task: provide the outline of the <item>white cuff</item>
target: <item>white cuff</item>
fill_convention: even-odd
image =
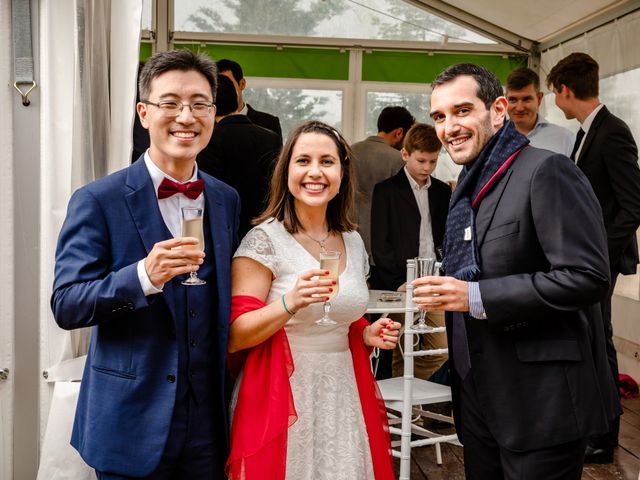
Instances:
[[[137,273],[144,295],[147,296],[155,294],[162,293],[163,284],[158,288],[153,285],[149,278],[144,265],[144,259],[138,262],[137,267]]]

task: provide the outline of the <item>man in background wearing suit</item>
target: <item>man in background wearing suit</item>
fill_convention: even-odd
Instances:
[[[611,280],[609,293],[601,304],[606,334],[608,359],[615,384],[619,383],[617,360],[611,318],[611,301],[618,274],[636,274],[638,262],[638,251],[636,232],[640,224],[640,174],[637,145],[627,124],[611,113],[599,100],[599,67],[596,61],[585,53],[574,53],[559,61],[552,69],[547,78],[547,82],[554,92],[556,105],[564,112],[567,119],[577,119],[581,125],[571,157],[589,180],[601,207],[606,230]],[[587,450],[586,461],[592,463],[611,463],[613,459],[613,450],[618,445],[619,419],[615,419],[607,435],[591,438]]]
[[[254,124],[270,130],[276,133],[280,139],[280,145],[282,145],[282,131],[279,118],[271,114],[253,109],[249,104],[245,103],[243,96],[243,91],[246,87],[247,83],[243,75],[242,67],[237,62],[227,59],[223,59],[216,62],[219,73],[228,77],[233,82],[238,98],[238,112],[248,117]]]
[[[378,133],[352,145],[351,147],[354,154],[354,166],[357,183],[356,205],[358,230],[363,240],[367,252],[371,259],[371,222],[370,218],[373,189],[376,184],[396,174],[403,166],[402,157],[400,153],[405,135],[416,120],[406,108],[399,106],[390,106],[382,109],[377,120]]]
[[[280,149],[280,138],[272,131],[253,124],[248,117],[237,113],[237,96],[231,80],[223,75],[218,75],[218,88],[216,98],[216,125],[210,142],[198,156],[197,161],[200,169],[233,187],[239,192],[241,203],[239,237],[243,237],[251,227],[251,220],[262,212],[269,193],[269,186],[275,161]]]
[[[207,145],[213,129],[215,110],[216,66],[208,57],[184,49],[157,53],[147,62],[140,76],[140,99],[137,108],[141,123],[150,132],[150,147],[139,160],[127,168],[82,187],[73,194],[58,241],[53,292],[51,302],[56,321],[63,329],[93,327],[76,413],[71,442],[101,479],[222,479],[228,451],[228,424],[224,392],[225,366],[230,308],[230,259],[236,247],[239,200],[234,189],[196,169],[196,155]],[[181,237],[181,209],[185,207],[204,208],[203,246],[194,237]],[[194,270],[207,284],[194,286],[181,284]]]
[[[440,259],[451,190],[448,185],[431,176],[437,165],[438,156],[442,146],[432,125],[417,123],[412,126],[405,137],[401,153],[405,166],[394,176],[377,184],[374,188],[371,215],[372,254],[376,265],[375,278],[371,278],[371,285],[376,289],[406,291],[406,259],[417,257]],[[417,356],[414,360],[416,377],[427,380],[446,360],[446,355]],[[417,349],[442,349],[447,347],[446,337],[444,333],[420,335],[420,343]],[[426,321],[433,327],[444,327],[444,312],[427,312]],[[393,376],[403,375],[402,354],[394,348],[393,355]],[[405,321],[403,315],[399,321]]]
[[[580,480],[587,436],[605,431],[611,419],[619,412],[615,388],[607,365],[601,314],[597,302],[606,295],[609,285],[605,232],[598,203],[585,175],[565,156],[528,146],[528,139],[515,129],[512,122],[505,122],[508,104],[496,75],[474,64],[460,64],[448,68],[432,82],[431,115],[439,138],[455,162],[464,166],[452,197],[446,226],[443,267],[446,276],[424,277],[415,281],[414,301],[427,310],[445,310],[446,314],[455,424],[464,449],[466,479],[535,479]]]

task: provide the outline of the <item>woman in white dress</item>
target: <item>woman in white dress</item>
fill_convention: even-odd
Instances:
[[[227,466],[230,479],[347,480],[393,479],[393,473],[386,418],[369,365],[367,348],[393,349],[397,343],[400,324],[389,319],[381,319],[370,325],[363,319],[368,299],[366,280],[368,264],[363,242],[350,219],[355,190],[349,146],[336,130],[322,122],[310,121],[297,128],[286,143],[275,168],[268,205],[258,224],[243,240],[232,262],[232,323],[230,329],[229,352],[247,355],[234,394],[231,454]],[[326,279],[327,271],[319,268],[320,251],[341,251],[338,282]],[[329,326],[315,324],[323,313],[323,301],[335,288],[339,291],[331,301],[330,317],[337,324]]]

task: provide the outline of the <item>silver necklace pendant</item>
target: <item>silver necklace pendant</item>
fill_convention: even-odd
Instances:
[[[303,234],[310,239],[319,245],[321,254],[322,253],[326,253],[325,244],[324,246],[325,243],[328,239],[330,235],[330,232],[328,232],[324,239],[320,240],[318,240],[312,237],[308,234],[306,232],[302,231]]]

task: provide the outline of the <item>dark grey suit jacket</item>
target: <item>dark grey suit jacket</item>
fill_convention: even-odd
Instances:
[[[604,331],[598,303],[608,292],[609,278],[605,232],[599,205],[585,176],[566,156],[527,146],[477,208],[476,229],[481,266],[479,286],[487,320],[481,320],[465,316],[471,361],[471,372],[488,425],[499,445],[513,451],[527,451],[561,444],[608,430],[609,420],[619,413],[619,404],[604,350]],[[455,370],[456,356],[451,348],[450,355],[456,424],[465,422],[458,409],[460,386]],[[452,319],[450,313],[446,318],[449,333]]]
[[[625,274],[635,274],[639,261],[636,231],[640,225],[640,170],[638,166],[638,149],[630,130],[626,123],[611,113],[604,105],[596,115],[586,136],[576,164],[585,174],[591,184],[602,209],[607,236],[610,264],[613,272]]]

